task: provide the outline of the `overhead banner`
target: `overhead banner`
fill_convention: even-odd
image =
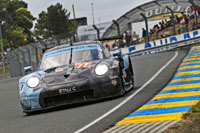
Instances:
[[[167,14],[171,12],[165,7],[161,7],[159,8],[153,9],[145,12],[145,16],[148,18],[149,18],[160,15],[165,14]],[[174,12],[175,13],[179,13],[184,12],[184,13],[190,10],[190,6],[179,5],[177,6],[170,6],[169,4],[169,8],[171,8]]]
[[[148,21],[162,20],[169,19],[170,19],[171,15],[171,13],[167,13],[167,14],[160,15],[149,18],[148,17]],[[175,17],[177,15],[179,17],[183,16],[182,15],[181,13],[174,13]]]

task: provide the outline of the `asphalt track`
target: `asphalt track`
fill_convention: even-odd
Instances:
[[[0,81],[0,132],[8,133],[13,132],[43,133],[50,132],[48,133],[61,132],[70,133],[74,132],[78,130],[86,125],[104,114],[113,108],[133,93],[145,83],[164,65],[175,55],[175,51],[170,51],[161,53],[142,56],[132,57],[133,66],[135,73],[135,89],[123,97],[119,98],[102,101],[97,103],[93,103],[85,105],[78,105],[56,109],[52,111],[41,112],[41,113],[29,116],[22,113],[21,107],[19,103],[18,86],[18,79],[15,79]],[[186,55],[189,49],[178,50],[178,57],[147,86],[141,91],[133,98],[119,109],[108,116],[94,125],[83,131],[89,133],[96,133],[101,132],[110,127],[120,120],[125,117],[148,101],[156,94],[170,81],[177,69],[182,60]]]

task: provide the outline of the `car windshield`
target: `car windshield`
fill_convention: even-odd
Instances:
[[[58,54],[44,58],[41,63],[40,68],[41,70],[45,70],[47,69],[56,67],[61,66],[68,65],[70,62],[71,53],[69,51],[66,53]],[[101,50],[99,49],[93,49],[87,50],[75,51],[73,48],[72,53],[72,62],[70,63],[77,63],[85,61],[98,60],[99,60],[103,59],[103,55]]]

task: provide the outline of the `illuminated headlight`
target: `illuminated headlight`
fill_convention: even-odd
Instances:
[[[37,87],[38,86],[40,82],[39,78],[35,76],[36,77],[30,77],[27,82],[28,87],[33,88]]]
[[[95,74],[99,76],[105,75],[107,73],[109,69],[107,65],[105,64],[98,64],[95,69]]]

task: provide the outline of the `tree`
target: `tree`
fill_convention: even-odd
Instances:
[[[63,7],[60,3],[55,4],[57,5],[50,5],[52,6],[48,7],[47,12],[44,12],[44,11],[39,14],[39,17],[36,24],[35,28],[35,32],[37,37],[43,39],[51,37],[58,37],[61,35],[70,36],[75,30],[74,31],[75,25],[69,19],[70,13],[64,8]]]
[[[29,42],[33,40],[32,35],[31,29],[33,26],[33,21],[36,19],[31,15],[30,11],[29,11],[25,8],[20,8],[15,11],[16,16],[15,17],[15,21],[16,25],[22,28],[23,28],[24,32],[28,37],[29,38],[27,38]]]
[[[42,11],[44,12],[41,12],[39,15],[39,19],[38,17],[37,22],[35,26],[35,35],[37,39],[37,40],[46,39],[50,36],[49,34],[49,30],[47,28],[47,16],[46,12]]]
[[[24,33],[24,29],[18,26],[16,27],[10,27],[10,28],[5,30],[5,32],[7,35],[7,39],[11,41],[13,41],[15,47],[25,45],[23,44],[27,44],[28,40],[28,36],[25,34]]]
[[[27,3],[21,0],[0,0],[0,21],[1,19],[4,23],[2,25],[3,38],[7,40],[8,42],[13,41],[16,47],[19,46],[24,45],[33,41],[33,37],[31,31],[32,26],[33,28],[33,22],[35,19],[27,9]]]

